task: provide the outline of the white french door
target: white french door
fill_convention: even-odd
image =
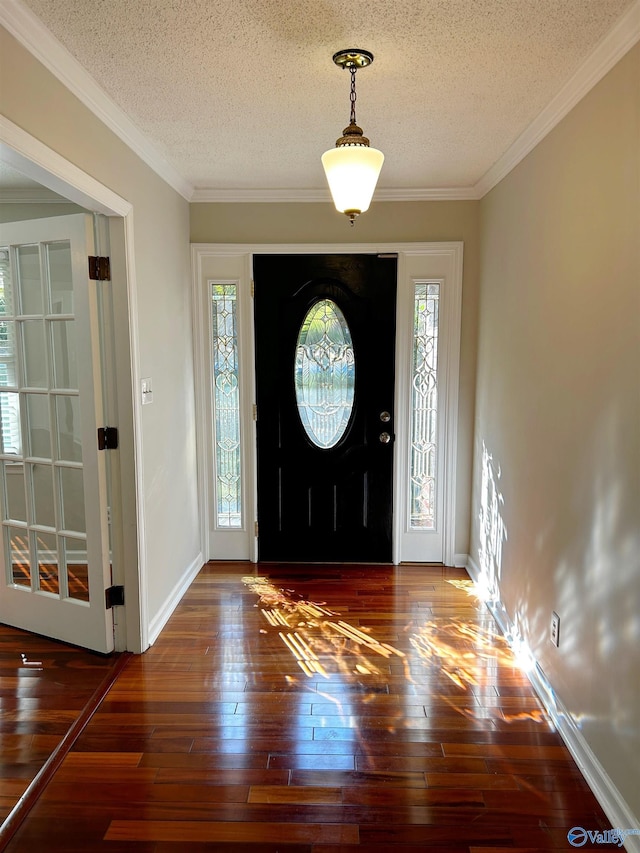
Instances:
[[[97,428],[103,425],[97,282],[88,281],[88,255],[93,254],[93,223],[91,216],[82,214],[0,225],[0,492],[1,518],[0,569],[0,622],[102,652],[110,652],[114,647],[112,611],[105,608],[105,589],[111,584],[105,459],[97,444]]]

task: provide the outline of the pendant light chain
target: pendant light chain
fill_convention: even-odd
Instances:
[[[350,119],[350,123],[356,125],[356,112],[355,108],[356,104],[356,85],[355,83],[357,66],[353,65],[349,69],[351,73],[351,79],[350,100],[351,104]]]
[[[366,50],[351,48],[336,52],[333,56],[333,63],[343,69],[348,69],[351,75],[350,88],[350,122],[337,140],[334,148],[324,152],[322,156],[322,163],[336,209],[347,216],[351,225],[360,214],[368,210],[384,159],[383,152],[370,147],[370,142],[356,122],[356,71],[360,68],[366,68],[373,60],[373,54]]]

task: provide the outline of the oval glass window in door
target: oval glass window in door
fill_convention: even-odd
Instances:
[[[297,339],[294,376],[297,407],[303,427],[310,440],[319,448],[326,449],[335,446],[341,439],[347,429],[353,408],[355,379],[355,358],[351,334],[343,313],[336,303],[329,299],[324,299],[315,303],[308,311],[301,326]]]

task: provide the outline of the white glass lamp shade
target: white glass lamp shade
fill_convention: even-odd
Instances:
[[[369,207],[384,160],[384,154],[377,149],[361,145],[342,145],[326,151],[321,158],[335,207],[340,212],[350,212],[361,213],[366,211]]]

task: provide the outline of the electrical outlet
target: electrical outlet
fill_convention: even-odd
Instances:
[[[550,638],[552,643],[557,647],[559,647],[560,618],[556,612],[552,612],[550,627]]]

